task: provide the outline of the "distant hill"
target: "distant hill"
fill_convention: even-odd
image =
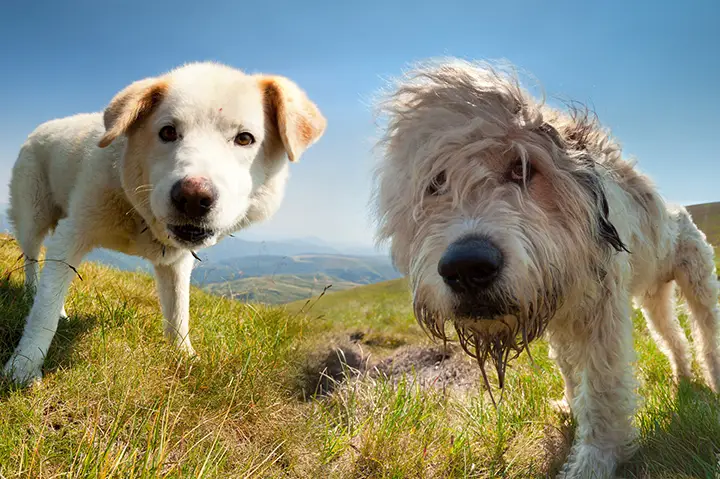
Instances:
[[[226,269],[229,264],[243,263],[242,258],[281,258],[305,254],[342,255],[342,252],[328,245],[312,243],[308,241],[297,241],[293,240],[281,241],[251,241],[238,238],[228,237],[212,247],[196,252],[202,261],[203,269],[222,270]],[[115,251],[100,249],[94,251],[88,256],[89,260],[113,266],[121,270],[132,271],[139,269],[146,271],[151,271],[151,266],[145,259],[129,256]],[[274,270],[268,270],[266,274],[271,274]]]
[[[192,275],[193,284],[200,285],[205,285],[255,277],[285,275],[311,275],[321,273],[336,279],[357,284],[367,284],[400,277],[388,258],[384,256],[313,255],[299,255],[295,256],[258,256],[233,258],[220,263],[207,263],[203,262],[196,266]]]
[[[686,207],[692,216],[694,221],[707,237],[709,242],[713,244],[716,248],[720,246],[720,202],[714,202],[688,206]]]
[[[361,284],[342,280],[323,273],[315,274],[301,274],[295,275],[285,274],[256,277],[218,283],[212,283],[202,288],[212,294],[247,302],[256,302],[268,304],[282,304],[290,301],[301,300],[320,294],[327,288],[328,291],[341,291],[363,285]]]
[[[251,251],[262,251],[265,245],[261,243],[228,238],[232,246],[244,245],[244,249],[227,248],[223,251],[212,253],[215,246],[200,254],[201,262],[196,263],[192,276],[192,283],[211,293],[246,301],[276,304],[307,298],[320,292],[325,286],[332,285],[332,290],[337,291],[400,277],[387,256],[356,256],[337,254],[307,254],[285,255],[252,254]],[[144,259],[105,249],[97,249],[89,254],[85,260],[108,265],[123,271],[137,271],[152,272],[152,265]],[[280,252],[313,249],[312,243],[304,247],[290,243],[269,242],[269,250]],[[232,252],[239,254],[243,252],[247,255],[230,258],[224,257]],[[209,258],[217,258],[214,262]]]

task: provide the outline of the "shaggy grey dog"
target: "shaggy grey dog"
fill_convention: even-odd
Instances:
[[[487,360],[495,364],[501,388],[507,362],[536,338],[545,335],[565,381],[565,399],[577,421],[575,442],[560,477],[612,477],[618,463],[635,452],[635,434],[631,422],[635,409],[631,301],[634,297],[642,307],[654,337],[668,357],[676,378],[691,376],[689,344],[673,311],[674,288],[677,283],[690,308],[697,357],[709,386],[716,392],[720,384],[718,345],[718,284],[712,248],[683,207],[666,205],[651,181],[622,156],[621,148],[586,110],[574,108],[562,113],[533,98],[519,84],[517,76],[495,67],[453,59],[425,64],[405,74],[379,106],[388,122],[381,145],[384,151],[376,172],[375,202],[379,241],[389,241],[394,264],[410,278],[416,319],[434,335],[445,339],[444,323],[452,322],[466,351],[477,358],[483,368]]]

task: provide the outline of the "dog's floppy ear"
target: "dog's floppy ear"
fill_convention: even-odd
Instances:
[[[104,119],[105,133],[98,143],[99,148],[104,148],[111,144],[116,138],[126,133],[134,124],[148,116],[160,103],[167,92],[168,84],[164,81],[157,78],[147,78],[132,83],[117,94],[111,101],[104,111]]]
[[[294,82],[282,76],[260,76],[260,83],[265,99],[265,109],[269,119],[273,122],[278,132],[290,161],[294,162],[298,161],[303,152],[319,139],[325,131],[327,121],[318,108]]]
[[[546,122],[544,122],[540,127],[538,127],[539,131],[548,136],[553,143],[559,148],[565,148],[565,145],[561,135],[553,126]]]
[[[592,160],[588,160],[588,166],[575,173],[578,180],[583,187],[587,189],[593,202],[593,208],[597,223],[597,231],[600,240],[607,243],[618,252],[623,251],[630,252],[620,237],[618,232],[614,225],[609,221],[609,204],[604,190],[602,185],[602,181],[594,167]]]
[[[598,182],[597,198],[598,196],[598,225],[600,237],[611,245],[617,252],[624,251],[630,253],[613,224],[609,220],[609,207],[606,195],[603,190],[602,186]]]

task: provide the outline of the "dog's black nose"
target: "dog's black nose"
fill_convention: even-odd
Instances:
[[[454,291],[458,293],[467,293],[477,290],[487,288],[498,276],[503,266],[504,259],[502,253],[492,242],[485,238],[473,236],[469,236],[452,243],[447,249],[438,263],[438,272],[443,278],[445,283]]]
[[[172,187],[170,197],[175,208],[189,218],[194,219],[200,219],[209,213],[217,199],[217,193],[216,189],[210,180],[204,177],[187,177],[176,182]]]

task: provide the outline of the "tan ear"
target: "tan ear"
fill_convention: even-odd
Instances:
[[[276,126],[290,161],[294,162],[298,161],[303,152],[319,139],[325,131],[327,121],[318,108],[294,82],[282,76],[260,76],[260,82],[265,98],[267,113]]]
[[[104,148],[111,144],[116,138],[126,133],[134,124],[148,116],[160,103],[167,92],[168,86],[166,81],[156,78],[147,78],[132,83],[117,94],[111,101],[104,111],[104,123],[106,131],[98,144],[99,148]]]

